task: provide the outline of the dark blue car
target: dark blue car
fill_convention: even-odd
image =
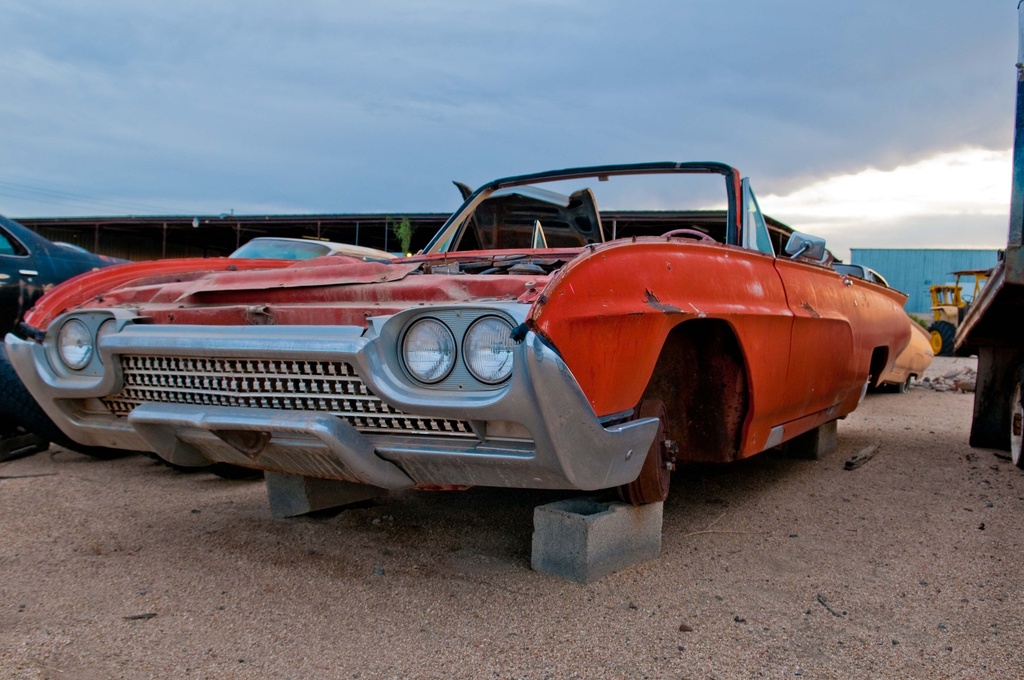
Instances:
[[[0,216],[0,338],[14,328],[39,297],[53,286],[79,274],[126,261],[118,258],[96,255],[75,245],[51,242],[13,220]],[[0,461],[44,446],[47,439],[57,440],[61,435],[27,393],[7,361],[5,351],[0,344]],[[36,432],[34,437],[27,430]]]

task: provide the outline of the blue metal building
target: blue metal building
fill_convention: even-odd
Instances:
[[[908,312],[921,315],[930,315],[931,309],[930,286],[955,283],[954,271],[989,269],[997,264],[998,250],[962,249],[883,249],[851,248],[851,262],[871,268],[878,272],[889,282],[890,286],[907,294],[909,298],[905,307]],[[969,296],[973,290],[974,278],[967,278],[961,281],[965,295]]]

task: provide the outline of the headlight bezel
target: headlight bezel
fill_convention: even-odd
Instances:
[[[49,367],[58,378],[69,380],[94,379],[109,374],[105,364],[109,363],[104,355],[105,338],[115,336],[120,333],[127,324],[133,323],[134,317],[123,310],[75,310],[62,315],[53,320],[48,329],[42,342]],[[61,331],[72,319],[84,325],[88,330],[92,346],[92,352],[87,362],[79,368],[74,368],[76,361],[67,362],[61,351]]]
[[[399,353],[404,369],[414,380],[425,385],[437,385],[450,376],[458,362],[459,346],[454,333],[448,324],[432,316],[421,316],[409,323],[405,328],[402,334],[399,345]],[[450,347],[446,367],[432,375],[426,375],[413,366],[410,356],[409,344],[415,332],[430,327],[437,331],[442,341],[447,340]]]
[[[77,317],[69,317],[62,322],[55,337],[55,348],[57,356],[66,368],[77,373],[88,367],[96,355],[96,339],[93,331],[85,321]],[[77,359],[69,356],[66,348],[77,348],[85,353]],[[77,344],[69,345],[65,341],[70,333],[79,333]]]
[[[466,361],[465,340],[469,328],[485,317],[497,317],[514,330],[522,321],[526,311],[525,305],[470,305],[441,305],[404,311],[392,316],[371,321],[371,327],[380,322],[380,326],[373,329],[380,342],[384,358],[393,369],[396,376],[410,388],[451,392],[468,391],[485,392],[506,389],[515,373],[518,351],[513,352],[511,375],[496,382],[486,382],[470,371]],[[422,382],[406,365],[404,346],[408,330],[423,318],[431,318],[444,324],[455,338],[457,353],[455,365],[446,377],[433,383]]]
[[[508,320],[503,317],[492,314],[487,314],[476,319],[468,326],[462,340],[462,357],[469,373],[477,380],[487,385],[499,385],[507,381],[511,376],[514,365],[514,360],[511,337],[514,327]],[[485,324],[498,323],[504,327],[505,341],[508,347],[507,368],[500,368],[500,374],[495,377],[485,375],[478,365],[475,368],[474,353],[470,348],[475,333],[482,333],[488,331],[481,330]]]

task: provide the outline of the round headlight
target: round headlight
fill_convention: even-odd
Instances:
[[[472,375],[482,382],[490,384],[495,384],[506,380],[511,373],[513,364],[513,342],[511,338],[512,326],[502,318],[490,316],[477,320],[467,331],[464,342],[464,359]]]
[[[408,371],[419,381],[430,384],[443,380],[451,371],[455,363],[456,353],[456,343],[453,335],[447,326],[435,319],[425,318],[415,322],[408,328],[403,341],[403,360]]]
[[[57,347],[60,358],[69,369],[80,370],[88,364],[93,354],[93,337],[88,327],[81,320],[72,318],[66,321],[60,329],[57,339]]]

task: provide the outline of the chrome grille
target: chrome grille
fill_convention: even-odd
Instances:
[[[341,361],[175,357],[120,355],[124,381],[121,392],[101,399],[111,413],[118,416],[125,416],[143,402],[152,402],[327,412],[345,419],[359,431],[369,434],[414,434],[475,437],[467,421],[417,416],[400,412],[382,401],[372,393],[349,363]]]

